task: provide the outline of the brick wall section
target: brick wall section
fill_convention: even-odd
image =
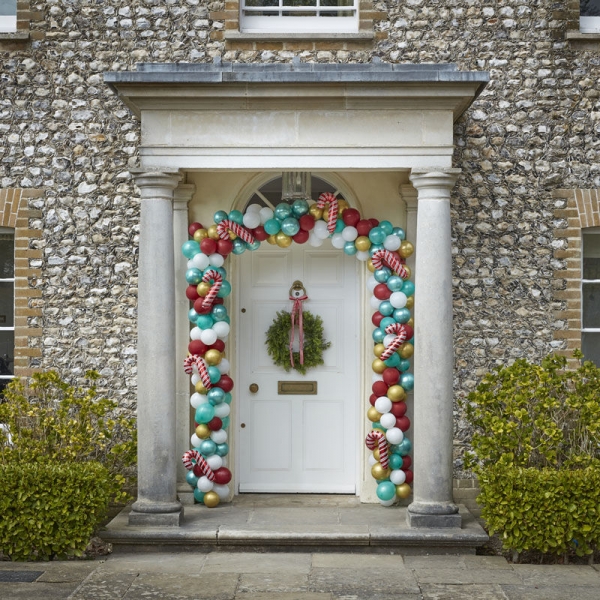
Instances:
[[[581,348],[581,250],[582,246],[581,233],[584,228],[600,226],[600,196],[597,190],[582,189],[578,190],[557,190],[552,194],[556,200],[555,216],[562,228],[556,230],[555,237],[563,243],[554,252],[555,258],[564,262],[565,269],[555,270],[555,293],[556,309],[554,315],[559,329],[554,330],[554,337],[557,342],[561,342],[562,347],[555,352],[572,359],[573,350]]]
[[[43,191],[39,190],[12,188],[14,189],[0,189],[0,226],[12,228],[15,230],[15,344],[14,367],[16,377],[25,377],[30,375],[36,370],[35,366],[41,361],[41,349],[37,343],[42,334],[41,322],[42,310],[40,305],[41,289],[34,287],[42,274],[41,268],[33,268],[30,262],[42,260],[42,249],[31,248],[31,241],[42,237],[41,229],[33,228],[31,224],[41,217],[41,211],[29,209],[29,199],[43,197]]]
[[[44,22],[44,12],[32,10],[31,4],[30,0],[18,0],[17,5],[17,29],[16,33],[0,33],[0,51],[11,50],[17,50],[25,44],[32,40],[39,41],[45,39]]]
[[[480,490],[477,479],[454,479],[453,484],[453,497],[455,503],[465,505],[474,516],[479,520],[481,516],[481,507],[477,504],[476,500],[480,492]]]

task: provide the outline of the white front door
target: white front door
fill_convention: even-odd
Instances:
[[[327,240],[322,248],[294,244],[287,250],[263,243],[260,249],[240,255],[239,318],[239,384],[237,396],[240,408],[239,435],[240,492],[325,493],[355,493],[358,455],[357,420],[359,405],[359,326],[358,261],[331,247]],[[303,376],[293,369],[289,373],[272,363],[265,344],[266,334],[278,311],[292,309],[288,291],[295,280],[303,282],[309,299],[304,302],[304,310],[322,317],[326,339],[332,346],[324,352],[324,365],[310,369]],[[278,393],[278,383],[290,381],[316,382],[318,392],[313,395],[283,395]],[[255,394],[249,390],[251,383],[259,386]]]

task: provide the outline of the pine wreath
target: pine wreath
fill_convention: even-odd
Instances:
[[[283,367],[287,373],[293,368],[300,373],[306,374],[307,369],[324,364],[323,352],[331,346],[331,342],[326,341],[324,337],[323,324],[321,317],[314,315],[308,311],[303,311],[304,349],[304,364],[300,364],[300,352],[293,352],[294,364],[292,368],[290,359],[289,344],[291,325],[291,313],[286,311],[278,311],[276,317],[267,332],[265,342],[269,354],[273,360],[274,364]]]

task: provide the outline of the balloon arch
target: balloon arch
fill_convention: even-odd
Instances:
[[[327,191],[314,203],[299,199],[290,204],[283,201],[273,209],[252,203],[244,211],[218,211],[214,216],[214,224],[206,228],[196,222],[189,225],[190,239],[183,244],[182,251],[188,262],[185,278],[188,284],[186,294],[193,306],[187,315],[194,326],[190,332],[189,354],[183,365],[195,389],[189,401],[195,410],[196,431],[191,437],[192,449],[184,454],[182,460],[188,470],[187,481],[194,491],[195,500],[213,508],[229,496],[232,474],[225,464],[229,452],[228,439],[233,382],[229,375],[230,363],[225,357],[225,344],[230,333],[230,320],[223,302],[232,290],[224,266],[227,257],[258,249],[263,241],[284,248],[294,243],[319,246],[329,237],[333,246],[367,264],[372,274],[367,283],[371,296],[373,332],[373,381],[367,416],[373,425],[364,442],[373,453],[369,458],[371,473],[377,484],[376,493],[382,505],[389,506],[410,495],[413,476],[410,456],[411,444],[405,433],[411,426],[406,413],[406,393],[414,387],[414,377],[408,371],[413,353],[413,323],[411,312],[414,302],[414,285],[405,259],[413,253],[413,245],[405,239],[405,231],[387,221],[361,218],[359,211]]]

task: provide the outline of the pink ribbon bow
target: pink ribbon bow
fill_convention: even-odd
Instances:
[[[293,349],[295,326],[295,317],[298,316],[299,344],[300,364],[304,365],[304,357],[303,348],[304,342],[303,319],[303,302],[309,298],[306,294],[298,297],[291,296],[288,298],[294,302],[291,313],[291,331],[289,349],[291,366],[294,367]]]

